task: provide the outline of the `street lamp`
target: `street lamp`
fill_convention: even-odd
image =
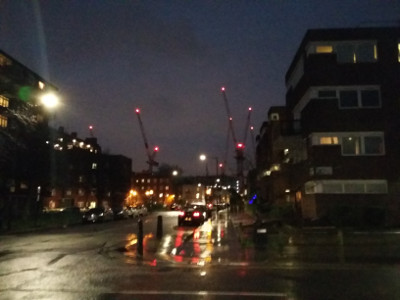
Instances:
[[[203,162],[205,162],[206,178],[208,175],[208,170],[207,161],[206,163],[207,156],[205,154],[201,154],[199,157],[199,159]]]
[[[52,109],[59,105],[59,98],[56,94],[52,92],[50,92],[43,94],[40,98],[41,103],[47,108],[50,109]]]

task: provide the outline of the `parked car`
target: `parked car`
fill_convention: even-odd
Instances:
[[[148,210],[146,206],[144,205],[136,205],[138,206],[134,206],[130,207],[131,213],[133,218],[134,217],[144,216],[148,214]]]
[[[179,212],[178,219],[178,226],[187,225],[196,225],[198,226],[203,224],[207,218],[207,210],[205,206],[205,205],[196,204],[193,204],[186,206]]]
[[[177,203],[174,203],[170,205],[170,210],[180,210],[181,209],[181,205]]]
[[[84,213],[82,217],[82,221],[85,223],[94,223],[98,222],[109,221],[114,219],[114,214],[111,208],[107,208],[97,207],[99,208],[94,208],[90,209]]]
[[[128,218],[132,218],[134,217],[134,213],[133,208],[132,206],[129,206],[125,207]]]
[[[119,207],[114,207],[112,208],[114,215],[114,219],[117,220],[127,219],[129,217],[129,213],[127,208],[126,207],[118,206]]]

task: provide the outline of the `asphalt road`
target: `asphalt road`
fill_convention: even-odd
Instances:
[[[0,236],[0,299],[272,299],[400,299],[400,269],[398,263],[349,263],[341,261],[305,261],[289,258],[285,260],[276,259],[274,251],[248,249],[238,243],[238,234],[229,218],[229,214],[224,211],[200,227],[177,227],[176,212],[155,213],[143,218],[144,238],[144,257],[137,256],[137,220],[126,220],[101,224],[94,224],[44,232]],[[163,221],[163,236],[160,240],[156,238],[157,222],[160,215]],[[321,245],[320,253],[324,251],[326,245]]]

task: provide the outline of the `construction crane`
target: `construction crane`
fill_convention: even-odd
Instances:
[[[229,122],[229,127],[228,129],[231,133],[232,139],[235,146],[235,156],[237,167],[236,174],[239,181],[239,190],[241,190],[244,185],[244,178],[243,169],[244,155],[245,143],[243,142],[238,142],[234,129],[233,123],[233,119],[230,112],[228,100],[226,95],[226,91],[225,87],[222,87],[221,90],[223,98],[225,105],[227,115]],[[249,108],[248,123],[250,122],[250,118],[251,108]],[[248,124],[247,126],[246,124],[246,130],[245,139],[247,136]]]
[[[140,109],[138,108],[135,110],[139,123],[142,136],[144,143],[147,156],[147,160],[146,162],[149,166],[148,170],[151,175],[153,172],[153,167],[155,167],[159,165],[159,163],[155,161],[155,157],[158,151],[159,151],[159,147],[157,146],[154,147],[152,152],[150,151],[146,135],[144,129],[143,123],[141,119],[140,113]]]
[[[246,121],[244,136],[243,142],[244,142],[245,145],[247,141],[247,135],[250,128],[251,130],[250,125],[250,121],[252,109],[252,107],[249,107],[248,110],[248,115]]]

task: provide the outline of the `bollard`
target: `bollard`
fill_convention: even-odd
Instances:
[[[157,239],[161,239],[163,235],[163,221],[162,216],[158,216],[157,221]]]
[[[143,258],[143,222],[141,218],[139,218],[138,223],[138,227],[137,244],[137,256],[141,258],[142,256]]]

